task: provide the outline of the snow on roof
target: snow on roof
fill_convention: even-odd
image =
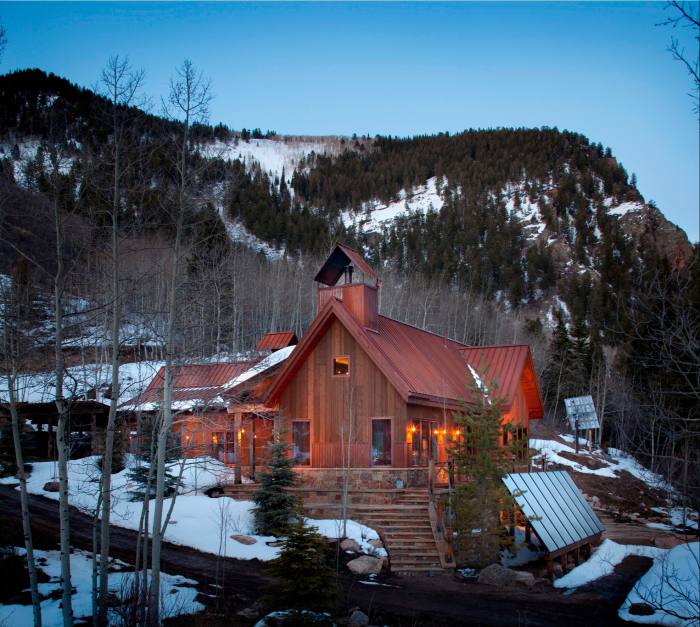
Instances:
[[[276,351],[247,370],[235,377],[223,386],[224,390],[233,388],[283,362],[291,355],[296,345],[292,345]]]

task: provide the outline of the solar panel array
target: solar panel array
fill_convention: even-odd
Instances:
[[[578,419],[578,430],[595,429],[601,428],[600,426],[592,396],[586,396],[567,398],[564,402],[572,431],[576,429],[576,420]]]
[[[604,527],[566,471],[549,471],[530,473],[513,473],[505,476],[503,482],[515,500],[518,506],[549,553],[553,553],[590,538],[604,531]]]

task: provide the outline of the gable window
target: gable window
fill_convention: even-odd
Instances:
[[[297,465],[310,465],[310,421],[292,421],[292,428],[293,452],[293,459]]]
[[[349,375],[350,363],[350,356],[337,356],[333,358],[333,376],[345,376]]]

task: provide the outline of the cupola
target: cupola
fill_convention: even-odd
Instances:
[[[339,243],[335,247],[315,277],[318,286],[317,291],[318,306],[319,310],[332,298],[341,301],[359,324],[366,328],[376,330],[379,304],[379,292],[380,284],[377,275],[363,258],[360,253],[344,245]]]

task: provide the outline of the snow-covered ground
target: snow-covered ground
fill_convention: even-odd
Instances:
[[[359,232],[381,232],[393,221],[400,216],[416,212],[424,214],[432,210],[438,211],[445,205],[442,191],[446,184],[446,180],[438,181],[437,177],[432,177],[422,185],[409,190],[401,190],[397,195],[395,200],[389,203],[383,203],[377,199],[363,203],[361,210],[357,212],[350,210],[343,212],[343,221],[347,227],[356,226]]]
[[[637,545],[627,545],[619,544],[607,538],[596,549],[589,559],[572,570],[562,577],[554,581],[553,585],[557,588],[576,588],[613,573],[615,567],[623,561],[626,557],[634,555],[653,558],[661,557],[667,550],[661,548]]]
[[[634,586],[619,610],[620,617],[625,620],[639,623],[692,626],[697,627],[700,623],[700,542],[682,544],[671,549],[634,545],[622,545],[607,539],[595,551],[591,558],[554,582],[556,588],[577,588],[613,573],[616,566],[629,556],[634,555],[653,558],[653,565]],[[629,614],[630,605],[642,602],[657,610],[648,615]]]
[[[98,391],[96,401],[110,403],[109,399],[103,398],[102,393],[111,383],[111,364],[90,363],[67,368],[64,380],[64,395],[68,398],[79,398],[94,390]],[[17,402],[43,403],[52,402],[55,398],[55,372],[50,371],[19,375],[17,381]],[[119,404],[143,391],[161,366],[162,362],[145,361],[121,364],[120,369],[120,387]],[[7,379],[3,377],[0,381],[0,400],[4,401],[8,399]]]
[[[672,625],[681,625],[696,627],[700,624],[700,542],[678,545],[655,558],[652,567],[633,587],[619,611],[619,616],[625,620],[638,623]],[[645,603],[655,610],[653,614],[645,615],[631,614],[629,610],[632,604]]]
[[[272,560],[279,555],[279,548],[267,545],[276,538],[254,535],[253,528],[252,502],[235,500],[228,498],[211,498],[201,493],[207,489],[233,479],[233,469],[212,458],[205,457],[186,460],[182,477],[181,493],[176,497],[171,520],[165,538],[169,542],[191,547],[204,552],[240,559]],[[82,511],[93,512],[97,502],[99,483],[98,456],[69,461],[69,502]],[[129,468],[138,462],[133,456],[127,456],[127,468],[112,477],[112,491],[113,507],[111,521],[115,525],[130,529],[139,529],[142,503],[130,501],[130,492],[139,487],[129,479]],[[57,465],[53,462],[37,462],[32,464],[32,471],[28,481],[28,492],[58,500],[58,493],[44,490],[46,483],[55,479]],[[376,531],[357,522],[348,521],[346,536],[353,539],[369,553],[372,547],[367,541],[380,539]],[[308,520],[309,524],[315,525],[324,537],[336,539],[342,536],[342,520]],[[232,535],[248,535],[256,541],[252,544],[245,544],[231,538]],[[171,474],[179,474],[179,461],[170,465]],[[172,499],[164,500],[164,512],[169,510]],[[17,482],[12,478],[4,478],[0,483],[10,484]]]
[[[39,568],[50,578],[50,582],[38,584],[39,592],[43,599],[41,603],[43,627],[59,627],[63,625],[60,594],[57,594],[60,589],[60,552],[35,550],[35,555]],[[203,610],[204,606],[196,600],[198,592],[195,587],[198,582],[182,577],[161,573],[161,583],[162,613],[163,617],[171,617],[184,614],[194,614]],[[72,605],[75,618],[92,616],[92,563],[90,554],[76,550],[70,555],[71,582],[75,590],[72,595]],[[32,605],[0,605],[0,624],[21,626],[33,624],[33,612]],[[109,583],[110,591],[121,598],[123,593],[127,592],[133,582],[133,573],[125,563],[115,560],[109,575]],[[110,619],[110,624],[121,624],[118,615],[113,615]],[[24,554],[24,549],[16,548],[17,553]]]
[[[540,464],[545,455],[547,462],[567,466],[580,473],[615,478],[620,477],[621,471],[626,471],[650,486],[661,490],[672,491],[672,487],[659,475],[650,471],[637,462],[633,457],[617,449],[610,448],[607,455],[596,449],[591,453],[585,448],[587,444],[580,438],[579,456],[587,457],[601,465],[601,468],[590,468],[578,462],[561,455],[561,453],[575,454],[575,449],[573,436],[562,436],[562,439],[568,440],[572,444],[562,443],[557,440],[532,438],[529,442],[529,447],[538,451],[533,460],[533,464]]]

